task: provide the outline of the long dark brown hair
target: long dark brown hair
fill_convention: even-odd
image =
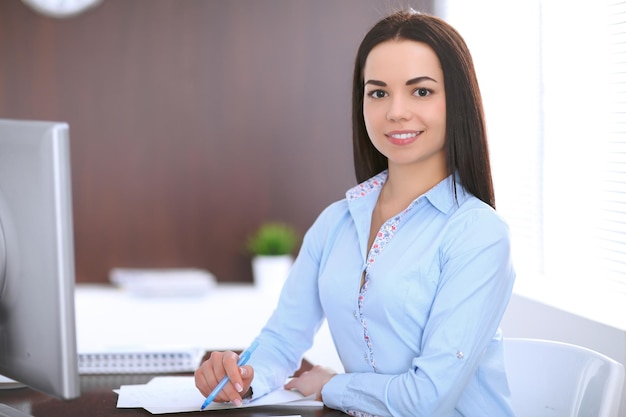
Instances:
[[[388,167],[388,160],[372,144],[366,130],[363,113],[364,87],[363,70],[367,58],[371,50],[380,43],[390,40],[405,39],[424,43],[432,48],[439,58],[444,76],[444,84],[446,99],[446,131],[445,146],[448,174],[458,174],[459,181],[466,190],[484,202],[495,208],[495,203],[482,101],[471,55],[467,46],[460,34],[446,22],[436,17],[411,11],[394,13],[377,23],[365,36],[358,50],[354,69],[352,111],[354,164],[357,181],[362,182],[375,175]]]

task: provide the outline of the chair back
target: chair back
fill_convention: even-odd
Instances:
[[[507,338],[504,343],[504,350],[506,370],[512,397],[512,404],[517,417],[617,417],[621,399],[624,380],[624,368],[622,364],[604,355],[583,347],[560,342],[544,340]]]

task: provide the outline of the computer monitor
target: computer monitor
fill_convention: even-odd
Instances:
[[[0,374],[57,398],[70,399],[81,395],[77,361],[74,291],[75,280],[69,147],[69,128],[66,123],[38,121],[0,119]]]

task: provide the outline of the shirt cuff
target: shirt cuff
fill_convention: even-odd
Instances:
[[[252,397],[247,398],[248,402],[259,399],[260,398],[267,394],[271,391],[270,387],[260,379],[255,378],[250,385],[250,389],[252,390]]]
[[[330,379],[323,387],[321,392],[323,401],[326,406],[330,408],[346,411],[344,407],[344,399],[347,388],[353,376],[352,374],[337,374]]]

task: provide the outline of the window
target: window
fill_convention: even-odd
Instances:
[[[484,100],[492,158],[497,208],[511,226],[516,267],[518,275],[516,286],[539,285],[543,288],[552,287],[562,294],[585,294],[583,298],[571,302],[585,303],[591,310],[606,301],[606,292],[626,299],[626,1],[536,0],[515,2],[446,0],[435,12],[456,27],[465,38],[473,55]]]
[[[601,174],[602,189],[600,197],[602,204],[602,212],[598,226],[600,254],[600,264],[611,284],[621,292],[626,294],[626,1],[614,1],[607,4],[605,17],[606,21],[606,49],[608,90],[606,107],[600,107],[605,111],[607,131],[602,156],[604,164]]]

